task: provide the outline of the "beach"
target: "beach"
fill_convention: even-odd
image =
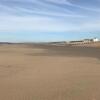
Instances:
[[[0,100],[100,100],[100,49],[100,45],[92,46],[63,46],[58,46],[43,44],[0,44]]]

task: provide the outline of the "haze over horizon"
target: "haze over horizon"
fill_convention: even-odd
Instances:
[[[35,41],[54,41],[69,40],[73,40],[80,39],[97,37],[100,38],[100,0],[55,0],[0,0],[0,41],[17,42],[30,41],[28,42]]]

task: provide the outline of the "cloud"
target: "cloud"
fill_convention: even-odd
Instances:
[[[99,30],[100,23],[97,22],[100,20],[100,13],[99,15],[100,9],[97,8],[93,6],[93,4],[90,0],[88,1],[89,2],[85,1],[80,0],[78,3],[78,0],[75,1],[71,0],[0,0],[0,32],[9,31],[9,32],[18,31],[23,31],[42,32],[74,32],[91,31],[95,31]],[[97,0],[92,0],[93,2],[97,2]],[[87,2],[87,4],[85,3]],[[99,3],[98,5],[100,5]]]
[[[8,16],[10,17],[6,18],[5,22],[4,19],[5,19],[4,17],[0,19],[1,24],[0,25],[0,31],[4,32],[7,31],[5,32],[18,31],[25,31],[40,32],[60,32],[70,30],[70,26],[69,28],[66,28],[66,25],[63,24],[66,24],[61,22],[63,21],[60,21],[48,18],[36,17],[32,18],[34,17],[23,17],[25,18],[21,17],[16,17]]]
[[[70,3],[66,0],[46,0],[46,1],[58,4],[67,4],[71,5],[71,3]]]
[[[84,32],[95,31],[99,30],[100,22],[97,21],[99,20],[95,21],[87,21],[87,23],[82,21],[83,22],[78,21],[80,22],[77,21],[77,23],[74,23],[74,21],[67,20],[67,24],[65,20],[54,19],[46,17],[45,18],[43,17],[29,17],[31,16],[24,17],[8,16],[7,18],[5,17],[0,18],[0,31],[3,32],[20,32],[24,31],[25,33],[25,31],[29,32],[27,31],[32,32],[82,32],[82,31]]]

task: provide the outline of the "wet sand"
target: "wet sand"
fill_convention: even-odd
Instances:
[[[0,45],[0,100],[100,100],[100,48],[94,47],[85,47],[73,46],[75,47],[67,46],[60,46],[40,45],[34,45],[30,44],[26,45],[14,44],[3,44],[5,45]]]

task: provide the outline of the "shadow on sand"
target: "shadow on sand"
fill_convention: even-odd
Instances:
[[[36,56],[58,56],[73,57],[91,57],[96,58],[100,60],[100,48],[86,47],[80,47],[74,46],[76,47],[68,46],[60,46],[46,45],[30,45],[32,46],[28,46],[32,48],[44,49],[45,52],[37,53],[30,53],[27,55]]]

